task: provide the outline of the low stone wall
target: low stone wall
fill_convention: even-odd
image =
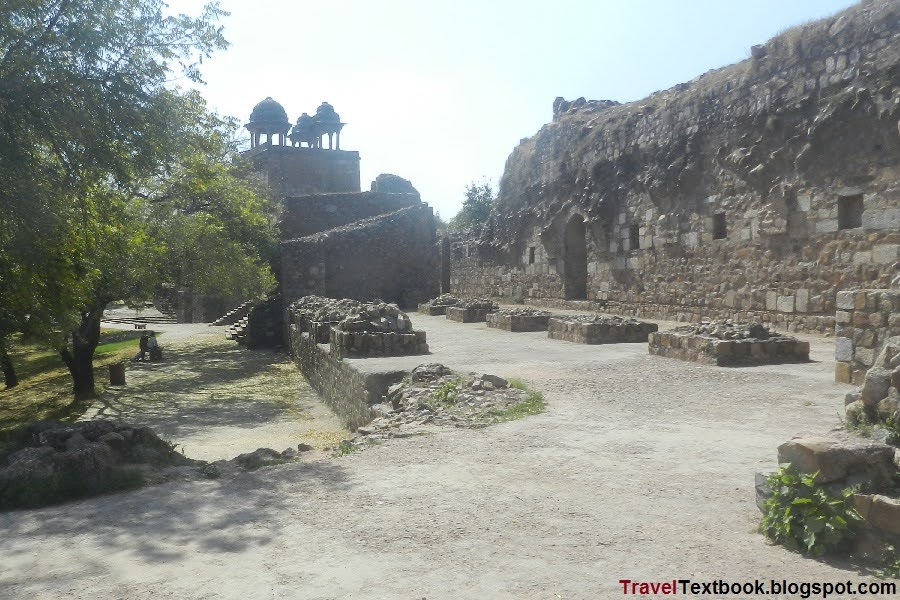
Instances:
[[[398,382],[408,373],[402,370],[363,374],[341,359],[331,355],[327,346],[317,344],[308,332],[302,332],[296,323],[290,326],[291,356],[304,376],[349,429],[353,430],[370,422],[373,417],[371,406],[379,403],[390,385]]]
[[[697,323],[709,319],[729,319],[737,321],[758,321],[764,323],[767,327],[783,331],[798,332],[825,333],[833,330],[835,323],[833,314],[825,315],[797,314],[785,313],[767,310],[738,310],[705,306],[672,305],[655,303],[639,303],[611,301],[571,301],[556,299],[525,299],[526,304],[544,307],[594,311],[617,315],[658,320],[671,320],[688,323]]]
[[[446,315],[447,306],[433,306],[428,303],[418,304],[418,312],[424,314],[432,316],[441,316]]]
[[[547,331],[550,315],[510,315],[499,312],[489,313],[486,317],[486,322],[488,327],[513,332]]]
[[[866,372],[871,368],[885,343],[890,337],[900,335],[900,289],[883,289],[881,290],[854,290],[838,292],[835,332],[835,381],[841,383],[851,383],[855,385],[862,385]]]
[[[330,346],[331,355],[336,358],[357,357],[363,358],[370,357],[403,356],[411,355],[428,354],[429,350],[425,331],[413,331],[408,333],[356,332],[342,331],[338,329],[331,329]]]
[[[731,340],[722,340],[709,336],[675,332],[653,332],[649,337],[649,354],[705,364],[726,366],[775,364],[797,362],[809,361],[809,344],[789,337],[772,337],[766,340],[753,339]]]
[[[447,319],[454,321],[465,323],[486,322],[487,316],[493,309],[466,308],[454,307],[448,307],[445,314]]]
[[[647,342],[649,334],[658,330],[658,325],[639,321],[623,322],[613,318],[595,322],[567,319],[560,317],[551,317],[548,322],[548,338],[584,344],[637,343]]]

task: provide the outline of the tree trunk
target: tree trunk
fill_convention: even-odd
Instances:
[[[82,313],[81,323],[72,333],[72,348],[64,347],[60,349],[60,354],[69,369],[73,382],[73,389],[76,399],[94,396],[96,392],[93,369],[93,354],[99,342],[100,334],[100,323],[103,311],[103,304]]]
[[[8,354],[4,340],[0,340],[0,367],[2,369],[7,389],[18,385],[18,381],[12,361]]]

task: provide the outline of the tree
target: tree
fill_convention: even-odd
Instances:
[[[207,5],[197,19],[183,15],[163,17],[163,0],[11,0],[0,7],[0,306],[0,340],[25,327],[39,330],[57,344],[72,374],[75,394],[93,393],[92,353],[99,339],[99,319],[107,301],[143,293],[148,262],[143,260],[144,238],[131,201],[150,177],[164,175],[185,134],[196,128],[180,94],[169,82],[174,69],[179,69],[190,79],[199,81],[198,63],[205,57],[227,45],[215,20],[224,13],[214,4]],[[0,343],[0,362],[9,363],[4,344]]]
[[[494,201],[494,196],[490,183],[486,182],[479,185],[474,183],[467,184],[462,209],[450,220],[449,228],[454,231],[460,231],[487,221]]]
[[[233,119],[224,119],[209,113],[200,95],[192,94],[184,97],[200,126],[185,142],[180,155],[167,177],[157,179],[146,196],[145,217],[150,237],[160,250],[158,269],[161,283],[176,287],[185,287],[199,293],[249,297],[260,296],[274,289],[275,281],[271,271],[277,265],[279,248],[275,226],[275,208],[272,191],[264,184],[251,164],[239,155],[235,138],[238,125]]]

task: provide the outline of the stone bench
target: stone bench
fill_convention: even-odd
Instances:
[[[631,321],[622,323],[606,322],[585,322],[574,320],[567,320],[557,317],[550,317],[548,323],[548,338],[584,344],[643,343],[647,341],[650,334],[658,330],[658,325],[640,321]]]
[[[765,340],[755,339],[722,340],[711,336],[670,332],[657,332],[649,336],[649,353],[654,355],[719,366],[759,365],[804,362],[809,361],[809,344],[790,337],[775,336]]]

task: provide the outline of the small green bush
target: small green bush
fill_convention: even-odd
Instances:
[[[433,394],[433,398],[439,402],[445,404],[454,404],[459,392],[459,383],[456,381],[447,381],[440,386],[437,391]]]
[[[852,505],[853,490],[845,489],[839,498],[815,482],[818,474],[802,474],[790,465],[786,465],[768,477],[766,483],[773,493],[765,502],[765,514],[760,528],[767,537],[791,550],[818,556],[833,551],[855,535],[857,526],[862,522],[862,518]]]
[[[336,447],[333,456],[338,457],[348,455],[360,449],[356,446],[348,441],[344,440]]]

